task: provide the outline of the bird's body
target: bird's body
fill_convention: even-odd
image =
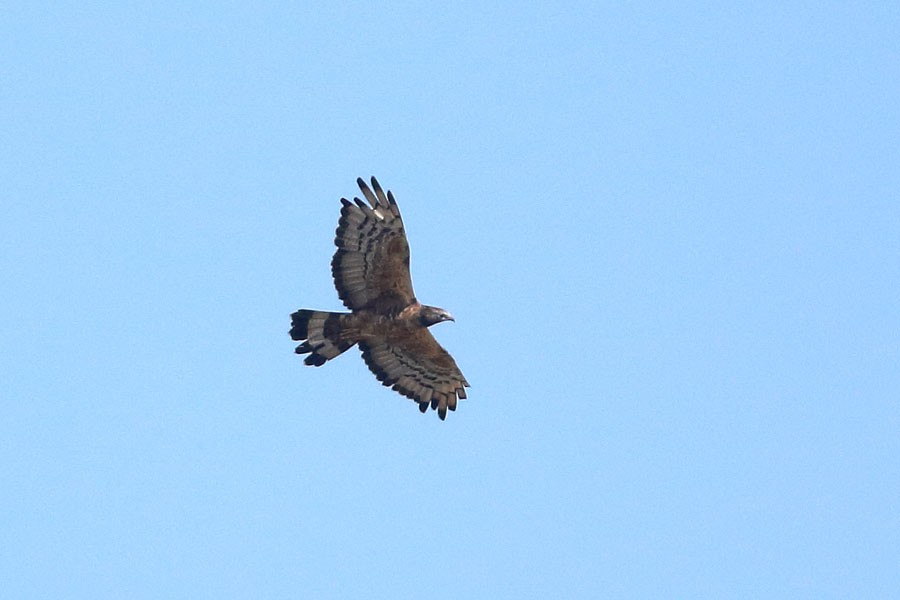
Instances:
[[[453,318],[447,311],[419,303],[414,296],[409,268],[409,249],[398,207],[391,193],[385,195],[374,176],[371,190],[361,178],[356,181],[369,204],[355,197],[354,202],[341,198],[343,206],[335,240],[337,249],[332,261],[332,272],[339,297],[352,312],[340,313],[301,309],[292,315],[291,339],[304,342],[295,349],[298,354],[309,354],[304,364],[320,366],[358,343],[367,366],[383,384],[416,401],[423,413],[431,406],[443,420],[448,410],[455,410],[459,399],[466,398],[465,388],[469,385],[451,356],[437,342],[428,330],[429,326]]]

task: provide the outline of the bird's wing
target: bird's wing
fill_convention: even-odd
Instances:
[[[344,198],[340,199],[343,205],[335,240],[337,248],[332,261],[332,273],[339,296],[347,308],[354,310],[367,309],[379,314],[394,315],[415,301],[409,267],[409,248],[398,206],[390,190],[386,196],[374,176],[371,180],[374,193],[360,177],[357,182],[368,203],[358,198],[351,202]]]
[[[458,399],[466,399],[465,387],[470,386],[451,356],[426,328],[405,329],[397,335],[367,339],[359,343],[366,364],[380,382],[418,403],[420,411],[424,413],[430,407],[437,410],[441,420],[445,419],[447,411],[456,409]]]

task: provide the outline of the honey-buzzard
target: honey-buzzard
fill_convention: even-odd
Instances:
[[[344,198],[335,240],[337,248],[331,264],[334,281],[339,297],[352,312],[340,313],[301,309],[292,314],[291,339],[304,342],[295,349],[296,354],[309,354],[304,361],[305,365],[320,366],[358,343],[368,367],[382,384],[417,402],[421,412],[426,412],[429,406],[444,420],[448,410],[455,411],[458,399],[465,399],[468,383],[450,354],[440,346],[428,329],[433,324],[454,319],[445,309],[420,304],[414,295],[409,267],[410,253],[399,209],[391,192],[384,193],[376,179],[371,177],[372,189],[359,177],[357,183],[368,204],[357,197],[351,202]]]

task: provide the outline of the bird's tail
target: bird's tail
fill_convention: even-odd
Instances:
[[[306,365],[321,366],[328,360],[334,358],[351,347],[358,341],[352,331],[352,327],[348,327],[352,314],[309,310],[302,309],[292,314],[292,326],[289,333],[292,339],[296,341],[306,340],[295,349],[296,354],[311,354],[303,360]]]

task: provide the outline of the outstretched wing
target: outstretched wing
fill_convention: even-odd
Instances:
[[[457,406],[457,400],[466,398],[465,387],[470,387],[450,354],[438,343],[428,329],[420,328],[405,332],[402,336],[389,339],[370,339],[359,343],[366,364],[380,382],[418,403],[420,411],[424,413],[430,407],[437,410],[441,420],[445,419],[448,409],[454,411]]]
[[[391,192],[385,193],[373,176],[371,180],[374,193],[360,177],[356,181],[369,204],[358,198],[351,202],[344,198],[340,199],[343,205],[335,240],[337,250],[332,261],[332,273],[339,296],[347,308],[354,310],[367,309],[380,314],[395,315],[415,300],[409,268],[409,249],[399,210]]]

